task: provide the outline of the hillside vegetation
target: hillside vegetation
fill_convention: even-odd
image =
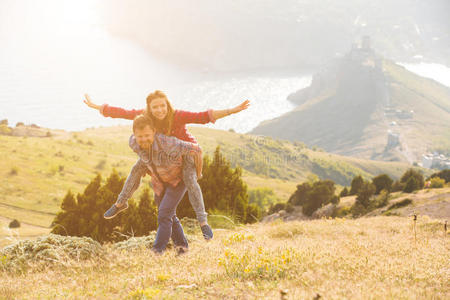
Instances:
[[[101,246],[89,240],[76,238],[73,242],[55,236],[43,237],[34,242],[22,242],[0,253],[0,296],[6,299],[48,298],[57,299],[289,299],[447,299],[450,292],[448,265],[450,258],[448,234],[443,231],[443,223],[420,216],[415,224],[412,218],[388,217],[375,217],[352,220],[340,219],[297,222],[278,222],[237,227],[230,230],[216,230],[214,239],[207,243],[194,231],[189,236],[191,241],[189,252],[182,256],[175,256],[175,251],[170,249],[161,256],[155,256],[147,247],[155,236],[136,238],[121,243]]]
[[[99,172],[105,179],[114,167],[121,176],[126,176],[136,160],[136,155],[128,148],[128,139],[132,129],[127,126],[92,129],[74,133],[60,131],[52,131],[52,137],[0,136],[0,149],[7,157],[0,161],[0,171],[4,179],[0,184],[0,216],[43,227],[48,227],[54,217],[67,190],[77,193]],[[262,187],[273,189],[278,199],[287,199],[295,189],[296,185],[311,176],[333,180],[339,184],[348,185],[353,176],[361,174],[365,179],[384,172],[397,179],[407,168],[407,164],[369,161],[334,155],[306,148],[303,144],[204,128],[192,127],[191,131],[198,139],[205,153],[211,155],[218,145],[226,158],[234,165],[239,164],[244,168],[244,179],[251,189]],[[148,184],[150,178],[146,177],[141,187]],[[136,196],[142,192],[137,190]]]

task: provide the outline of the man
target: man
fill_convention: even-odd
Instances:
[[[133,122],[133,134],[130,138],[130,147],[139,147],[139,149],[132,149],[139,154],[139,159],[132,169],[115,204],[103,215],[108,219],[112,218],[128,207],[127,201],[139,186],[142,177],[150,172],[152,180],[152,185],[155,195],[155,202],[158,207],[158,226],[156,238],[153,247],[153,251],[160,253],[164,251],[171,236],[175,245],[180,253],[187,251],[188,245],[180,222],[176,215],[176,208],[186,192],[186,188],[182,179],[182,164],[183,156],[189,155],[193,157],[198,175],[200,178],[202,166],[201,150],[198,145],[180,140],[160,134],[155,134],[152,119],[144,115],[139,115]]]

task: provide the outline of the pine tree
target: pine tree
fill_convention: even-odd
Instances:
[[[137,233],[138,236],[144,235],[148,235],[150,231],[153,231],[157,229],[157,217],[158,215],[156,206],[155,206],[153,198],[151,197],[149,189],[146,187],[141,195],[139,205],[137,209],[137,214],[140,221],[140,227]]]
[[[226,160],[220,151],[220,147],[216,147],[212,161],[206,154],[203,159],[203,177],[198,181],[202,190],[206,211],[218,211],[240,222],[245,222],[248,220],[247,215],[248,199],[247,186],[242,179],[242,170],[238,165],[234,170],[231,166],[230,162]],[[193,210],[188,200],[187,193],[178,207],[177,214],[180,217],[188,216],[195,217]]]
[[[363,177],[359,175],[355,177],[354,178],[351,183],[351,188],[349,194],[350,195],[356,195],[364,183]]]

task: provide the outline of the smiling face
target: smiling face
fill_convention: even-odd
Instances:
[[[148,150],[152,144],[154,139],[155,132],[154,129],[149,126],[146,126],[142,128],[136,128],[134,131],[134,135],[136,139],[136,141],[140,147],[141,149]]]
[[[160,97],[160,98],[153,98],[148,106],[152,115],[157,119],[159,120],[163,120],[167,115],[168,111],[168,107],[167,102],[165,98]]]

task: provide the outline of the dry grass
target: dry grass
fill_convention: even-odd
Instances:
[[[449,243],[441,222],[419,217],[416,228],[417,240],[414,235],[412,219],[396,217],[377,217],[354,220],[339,219],[284,223],[279,222],[241,227],[235,231],[216,230],[214,240],[208,243],[194,238],[190,250],[186,255],[177,257],[172,249],[161,256],[154,256],[145,246],[132,250],[122,250],[105,245],[106,254],[100,259],[92,259],[74,264],[51,265],[44,271],[32,268],[20,275],[6,271],[0,272],[1,297],[8,299],[50,298],[67,299],[227,299],[280,299],[280,290],[287,290],[287,299],[311,299],[318,295],[325,299],[417,299],[448,299],[450,294]]]

